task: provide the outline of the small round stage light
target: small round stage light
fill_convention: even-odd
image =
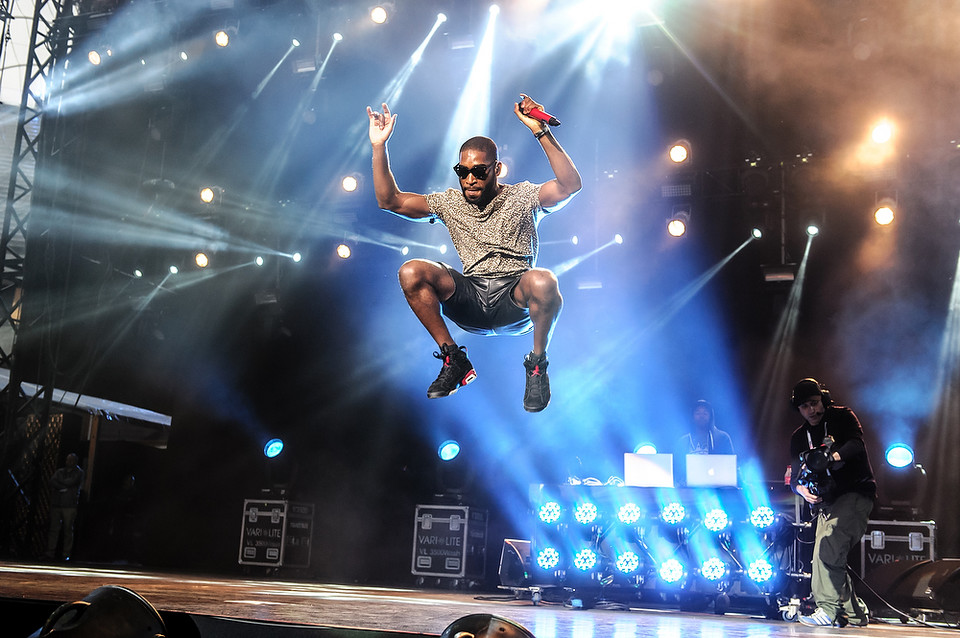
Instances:
[[[492,16],[496,16],[500,13],[500,9],[499,5],[494,4],[490,6],[489,11]]]
[[[541,569],[548,570],[554,569],[559,565],[560,559],[560,554],[554,547],[547,547],[538,552],[537,558],[537,564]]]
[[[668,149],[668,156],[671,161],[676,164],[680,164],[686,162],[689,158],[689,146],[682,142],[676,142]]]
[[[641,454],[657,454],[657,449],[655,445],[651,443],[641,443],[635,448],[634,453]]]
[[[296,263],[300,263],[302,260],[302,254],[299,252],[294,252],[291,257],[292,260]]]
[[[640,562],[639,557],[635,552],[627,550],[618,556],[615,563],[617,570],[625,574],[629,574],[635,572],[639,567]]]
[[[914,453],[911,447],[902,443],[897,443],[889,447],[885,453],[885,460],[892,466],[898,468],[902,468],[913,463],[914,459]]]
[[[406,256],[409,254],[409,250],[410,250],[408,246],[402,246],[400,251],[402,256]]]
[[[143,277],[143,273],[142,269],[138,268],[133,271],[133,273],[134,277],[138,278],[142,278]]]
[[[577,552],[574,558],[574,566],[581,571],[587,571],[593,568],[597,562],[597,556],[596,552],[589,548],[584,548]]]
[[[175,274],[179,273],[179,268],[175,265],[170,265],[169,270],[170,274]]]
[[[377,24],[383,24],[387,21],[388,17],[387,10],[381,6],[377,6],[372,9],[370,13],[370,17],[373,22]]]
[[[757,583],[761,583],[769,581],[773,575],[773,566],[766,560],[762,558],[752,562],[748,565],[747,574],[750,579]]]
[[[685,508],[678,502],[671,502],[664,507],[661,512],[661,519],[665,522],[671,525],[677,525],[685,518]]]
[[[264,264],[264,258],[261,256],[257,256],[254,261],[257,266],[263,266]]]
[[[571,243],[576,246],[577,245],[579,244],[579,237],[576,235],[575,235],[571,237]]]
[[[618,511],[618,519],[623,523],[627,525],[632,525],[638,522],[642,515],[642,511],[636,504],[631,502],[632,503],[627,503],[620,507]]]
[[[220,48],[227,47],[230,43],[230,37],[229,33],[225,30],[222,29],[217,31],[214,35],[214,40],[217,46],[222,47]]]
[[[574,517],[577,522],[583,525],[590,525],[596,521],[599,513],[596,505],[590,502],[585,502],[577,505],[574,511]]]
[[[613,241],[617,244],[623,244],[623,239],[622,235],[618,234],[615,234]]]
[[[279,438],[275,438],[270,440],[264,445],[263,452],[267,458],[275,458],[282,452],[284,445],[283,441]]]
[[[447,440],[441,443],[438,449],[438,457],[443,461],[450,461],[456,458],[459,454],[461,449],[459,443],[454,440]]]
[[[762,230],[759,228],[753,228],[751,232],[753,238],[756,239],[761,239],[763,235]]]
[[[204,203],[209,204],[213,202],[216,196],[216,190],[212,187],[202,187],[199,193],[200,200]]]
[[[202,252],[198,252],[195,256],[194,260],[198,268],[206,268],[209,264],[209,259],[207,255]]]
[[[771,507],[764,505],[754,508],[751,512],[750,517],[750,521],[753,526],[758,529],[765,529],[771,526],[775,520],[775,512]]]
[[[874,213],[874,217],[877,224],[884,226],[891,224],[895,218],[895,214],[892,208],[888,205],[884,205],[877,208]]]
[[[686,225],[684,221],[678,218],[670,220],[667,225],[667,230],[670,235],[674,237],[680,237],[684,235],[686,231]]]
[[[818,235],[820,231],[819,227],[815,224],[809,224],[806,228],[806,232],[808,236],[813,237]]]
[[[684,568],[682,564],[676,559],[671,558],[663,562],[659,570],[659,574],[662,580],[671,584],[678,582],[683,576]]]
[[[302,44],[300,42],[297,38],[293,38],[291,41],[292,46],[297,47],[298,47]]]
[[[891,122],[887,120],[883,120],[876,125],[875,125],[871,132],[871,139],[878,144],[884,144],[890,141],[893,136],[893,126]]]
[[[101,56],[99,52],[95,50],[89,51],[87,56],[88,60],[91,64],[96,66],[101,64],[102,60]]]
[[[543,523],[550,524],[556,523],[560,519],[562,512],[561,506],[555,501],[549,501],[542,504],[538,512],[538,517]]]
[[[343,35],[337,32],[333,34],[333,40],[338,42],[343,40]]]
[[[718,507],[707,512],[704,516],[704,526],[709,530],[715,532],[721,531],[727,527],[729,522],[728,516],[726,512]]]
[[[351,256],[352,252],[350,247],[346,244],[339,244],[336,249],[337,256],[343,259],[347,259]]]
[[[723,561],[716,557],[710,557],[701,564],[701,575],[709,581],[718,581],[726,574],[726,566]]]
[[[447,21],[447,16],[443,13],[438,13],[437,18],[438,22],[442,23]]]
[[[180,51],[179,54],[179,58],[183,61],[187,61],[189,58],[188,54],[184,51]]]
[[[359,181],[357,177],[353,175],[349,175],[342,178],[341,183],[342,189],[346,192],[353,192],[357,190],[359,185]]]

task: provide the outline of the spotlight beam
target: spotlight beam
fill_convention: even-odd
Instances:
[[[556,276],[560,276],[565,273],[571,270],[591,257],[605,249],[618,243],[616,240],[612,240],[580,256],[575,257],[560,263],[552,269]],[[566,241],[562,243],[570,243]]]

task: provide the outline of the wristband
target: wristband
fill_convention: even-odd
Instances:
[[[534,137],[538,140],[549,132],[549,128],[544,128],[534,134]]]

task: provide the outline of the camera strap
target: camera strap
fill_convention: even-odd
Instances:
[[[808,441],[809,449],[813,449],[816,447],[813,442],[811,434],[809,428],[806,429],[806,434]],[[824,439],[826,439],[828,435],[826,421],[823,425],[824,429]],[[828,476],[832,476],[829,468],[826,468],[825,471]]]

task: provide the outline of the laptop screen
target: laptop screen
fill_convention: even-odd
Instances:
[[[690,487],[734,487],[738,485],[737,474],[737,455],[701,454],[691,454],[686,456],[686,484]]]
[[[646,454],[624,453],[624,482],[625,486],[644,487],[674,487],[673,468],[673,454]]]

